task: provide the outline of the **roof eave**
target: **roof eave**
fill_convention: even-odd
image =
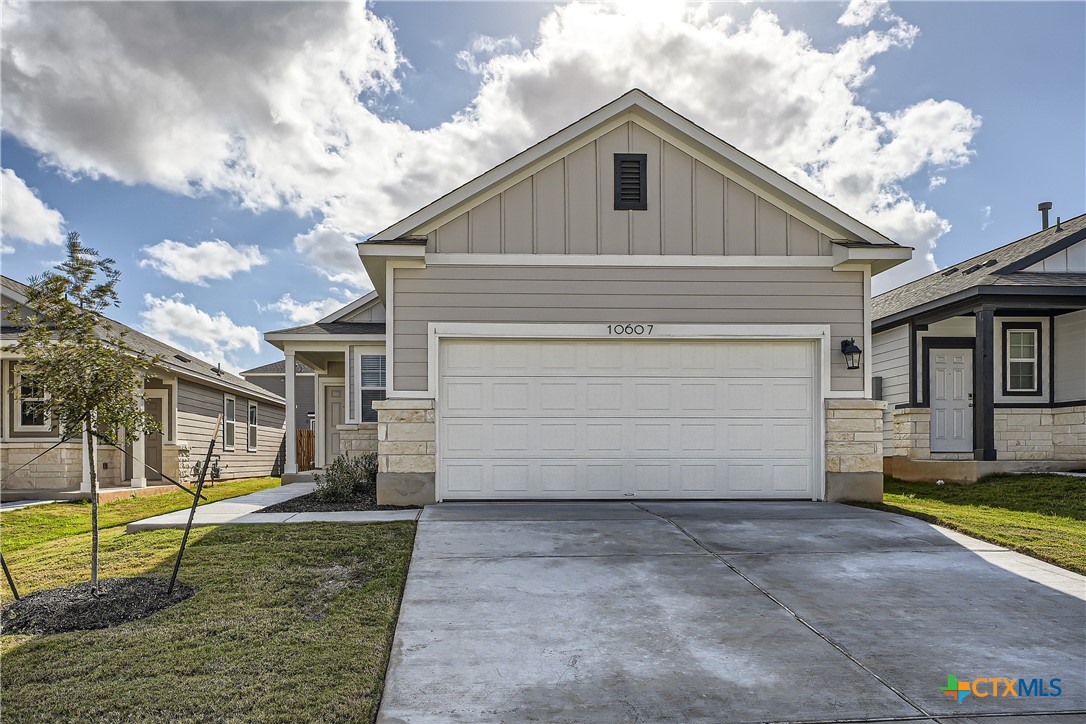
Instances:
[[[932,300],[886,316],[872,320],[872,331],[877,332],[906,323],[912,318],[934,312],[970,299],[989,296],[1018,297],[1040,296],[1049,297],[1071,297],[1084,295],[1084,288],[1076,286],[1024,286],[978,285]]]

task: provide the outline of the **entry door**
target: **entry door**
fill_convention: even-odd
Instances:
[[[973,351],[968,349],[931,349],[930,374],[930,405],[931,411],[930,444],[933,452],[972,452],[974,448],[973,437]]]
[[[145,442],[145,475],[147,480],[162,480],[162,475],[163,441],[161,432],[154,432],[146,435]],[[148,415],[161,425],[163,421],[163,407],[161,398],[152,398],[148,397],[145,401],[145,408]]]
[[[345,419],[344,398],[344,386],[327,386],[326,391],[324,430],[325,447],[324,454],[324,465],[328,464],[340,454],[340,433],[337,426],[344,424]]]

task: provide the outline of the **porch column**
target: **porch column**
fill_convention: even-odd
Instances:
[[[298,470],[296,455],[296,428],[295,359],[294,352],[287,350],[285,354],[285,376],[286,422],[285,457],[284,474],[296,474]]]
[[[145,470],[146,450],[146,435],[141,429],[137,438],[132,444],[132,474],[130,483],[131,487],[136,488],[146,487],[147,482]],[[137,399],[141,401],[145,411],[146,409],[146,402],[143,394],[145,389],[142,381],[140,387],[135,394]]]
[[[82,435],[81,457],[82,463],[82,472],[80,488],[81,492],[89,493],[91,491],[90,448],[94,441],[85,430]]]
[[[973,384],[974,424],[974,459],[987,461],[996,460],[994,437],[994,321],[995,307],[991,305],[983,305],[976,312],[976,336],[974,356]]]

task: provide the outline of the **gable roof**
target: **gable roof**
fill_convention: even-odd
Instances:
[[[771,194],[791,199],[807,208],[844,240],[878,246],[899,246],[893,241],[775,171],[742,152],[666,106],[639,89],[633,89],[620,97],[374,235],[358,245],[360,249],[368,245],[398,243],[412,240],[428,225],[482,200],[499,189],[511,179],[531,168],[543,165],[577,142],[586,141],[602,127],[618,118],[631,115],[676,132],[693,146],[708,155],[721,159],[738,174]]]
[[[195,356],[136,330],[124,324],[103,316],[102,322],[117,334],[123,332],[129,345],[143,352],[160,358],[159,366],[193,380],[253,397],[281,404],[286,404],[282,398],[244,379]],[[5,294],[21,304],[25,304],[27,285],[5,276],[0,276],[0,282]],[[5,314],[2,320],[0,338],[7,341],[16,340],[21,329],[11,325]]]
[[[379,295],[376,290],[372,290],[358,299],[342,307],[318,320],[318,323],[330,323],[337,322],[343,318],[355,313],[363,311],[367,308],[376,304],[380,303]]]
[[[241,372],[241,376],[246,377],[250,375],[265,376],[284,375],[286,368],[285,360],[279,360],[267,364],[258,366]],[[307,366],[301,363],[296,361],[295,366],[296,374],[310,375],[313,374],[313,370]]]
[[[328,323],[318,322],[310,324],[273,331],[265,333],[265,338],[269,340],[284,336],[320,336],[343,335],[385,335],[385,324],[377,322],[363,322],[353,323],[336,322]]]
[[[876,321],[903,314],[916,307],[975,288],[986,287],[1001,287],[1005,288],[1082,286],[1086,296],[1086,274],[1071,272],[1029,272],[1020,270],[1051,254],[1055,253],[1086,238],[1086,214],[1061,222],[1059,230],[1054,226],[928,275],[872,298],[872,319]]]

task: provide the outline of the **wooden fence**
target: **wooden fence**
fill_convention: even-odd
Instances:
[[[313,430],[296,430],[296,459],[299,472],[313,469],[315,457],[315,435]]]

